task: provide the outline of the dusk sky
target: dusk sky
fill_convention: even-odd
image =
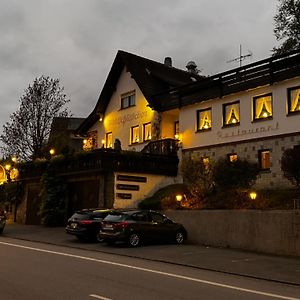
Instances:
[[[0,0],[0,99],[1,103],[0,120],[0,133],[4,123],[9,120],[9,115],[19,108],[19,100],[28,86],[37,77],[44,75],[59,79],[68,97],[71,101],[68,106],[74,117],[85,117],[93,110],[106,78],[118,50],[124,50],[151,59],[162,62],[166,56],[172,57],[174,67],[184,69],[187,62],[191,60],[195,61],[203,75],[212,75],[238,66],[237,62],[228,63],[226,62],[239,56],[239,44],[243,46],[243,54],[253,53],[252,57],[242,62],[245,64],[269,57],[274,46],[278,45],[273,33],[274,23],[273,19],[278,4],[277,0],[254,0],[250,1],[232,0],[125,0]]]

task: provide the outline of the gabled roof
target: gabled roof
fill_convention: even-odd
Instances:
[[[104,113],[118,82],[119,78],[124,67],[130,72],[132,77],[136,82],[151,107],[157,110],[160,108],[160,103],[154,100],[152,96],[177,87],[196,81],[201,80],[203,77],[189,73],[189,72],[172,67],[166,65],[134,54],[119,50],[117,54],[107,78],[96,105],[92,112],[78,128],[78,133],[83,133],[91,127],[99,118],[99,114]]]

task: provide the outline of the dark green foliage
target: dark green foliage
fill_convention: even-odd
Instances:
[[[228,158],[220,158],[215,164],[213,168],[213,179],[215,183],[218,188],[228,189],[237,188],[248,188],[254,183],[259,172],[258,164],[249,162],[246,160],[237,159],[236,161],[230,162]]]
[[[281,159],[281,168],[285,177],[294,185],[296,185],[299,189],[300,187],[300,146],[292,149],[289,149],[285,150]]]
[[[212,168],[211,164],[205,164],[202,159],[198,160],[194,160],[187,157],[182,160],[181,169],[182,174],[184,182],[188,188],[191,195],[190,203],[192,207],[201,208],[203,200],[213,189]]]
[[[275,24],[274,33],[278,41],[283,41],[281,45],[273,48],[274,55],[286,53],[290,51],[300,49],[300,0],[279,0],[279,4],[277,13],[274,18]]]
[[[67,187],[64,181],[61,177],[55,175],[51,172],[47,171],[49,172],[44,173],[41,179],[42,187],[41,196],[42,200],[40,210],[41,219],[43,225],[50,226],[60,226],[64,225],[66,216],[67,189]]]
[[[144,200],[139,203],[139,208],[142,209],[152,209],[156,210],[173,209],[179,208],[179,205],[176,200],[176,195],[178,194],[185,195],[189,196],[189,192],[187,188],[184,184],[174,184],[165,187],[155,192],[153,196],[144,199]]]
[[[2,185],[0,185],[0,202],[7,202],[11,204],[17,204],[21,198],[21,197],[23,193],[23,186],[21,182],[9,182],[11,183],[6,183]]]

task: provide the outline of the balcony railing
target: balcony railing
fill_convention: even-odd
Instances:
[[[170,138],[166,139],[165,139],[153,141],[149,142],[142,150],[141,152],[144,153],[160,155],[171,156],[177,156],[178,145],[178,141]]]

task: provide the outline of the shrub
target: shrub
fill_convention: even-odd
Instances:
[[[41,203],[40,212],[42,224],[48,226],[61,226],[65,223],[66,213],[67,188],[65,183],[61,177],[57,176],[50,172],[43,173],[41,180],[42,185],[41,196],[42,200]]]
[[[292,149],[289,149],[285,150],[282,156],[281,161],[281,168],[285,177],[294,185],[296,185],[299,189],[300,187],[300,146]]]

